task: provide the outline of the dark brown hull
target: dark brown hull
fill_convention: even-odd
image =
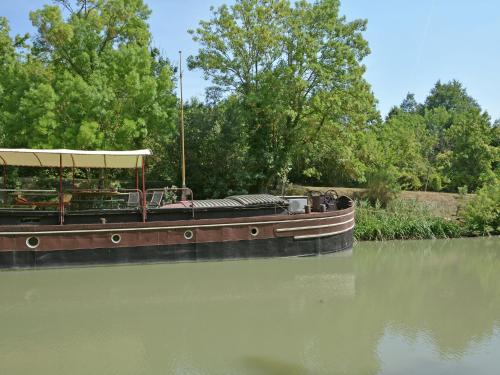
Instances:
[[[165,221],[142,223],[131,223],[68,225],[0,226],[0,268],[18,268],[52,266],[106,264],[121,263],[131,263],[234,259],[261,257],[303,256],[334,252],[351,248],[353,240],[354,214],[353,206],[343,210],[321,213],[314,213],[295,215],[272,215],[236,218]]]

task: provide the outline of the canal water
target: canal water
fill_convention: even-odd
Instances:
[[[196,263],[166,264],[0,272],[0,374],[74,375],[85,374],[259,374],[283,375],[306,374],[500,374],[500,238],[427,241],[402,241],[358,244],[352,252],[320,257]]]

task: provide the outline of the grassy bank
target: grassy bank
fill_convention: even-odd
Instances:
[[[357,201],[356,210],[356,225],[354,234],[356,239],[361,240],[381,240],[404,239],[419,239],[450,238],[459,237],[465,235],[464,227],[457,220],[440,217],[435,215],[427,204],[415,201],[405,200],[395,200],[385,208],[375,205],[371,205],[366,201]]]

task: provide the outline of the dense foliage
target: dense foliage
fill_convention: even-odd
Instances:
[[[197,55],[189,59],[190,68],[201,68],[214,85],[213,90],[226,93],[226,100],[236,101],[241,110],[240,124],[236,124],[246,135],[248,149],[244,174],[250,174],[250,190],[261,190],[276,185],[281,176],[287,176],[291,166],[294,178],[331,176],[331,169],[339,168],[351,178],[358,179],[363,173],[359,166],[358,155],[353,151],[359,138],[355,135],[378,119],[374,98],[363,76],[365,69],[361,62],[370,51],[362,35],[367,23],[361,20],[347,21],[339,15],[339,1],[325,0],[312,3],[300,0],[293,5],[288,1],[244,0],[230,6],[224,5],[214,10],[211,20],[200,22],[199,28],[192,31],[193,38],[202,45]],[[328,161],[336,161],[337,165],[329,165]]]
[[[48,5],[30,13],[30,18],[37,31],[33,37],[10,37],[7,19],[0,19],[0,127],[3,147],[102,149],[152,148],[158,156],[164,154],[166,147],[176,135],[176,99],[173,93],[172,71],[169,65],[151,45],[151,37],[147,21],[150,11],[141,0],[79,0],[75,1],[59,0],[57,5]]]
[[[382,120],[376,108],[376,100],[364,76],[363,60],[371,52],[363,36],[366,20],[348,20],[339,14],[340,1],[237,0],[232,4],[212,9],[212,17],[190,33],[199,45],[199,52],[189,58],[189,68],[202,70],[211,83],[204,102],[194,99],[185,104],[188,184],[201,196],[223,196],[228,194],[272,190],[289,181],[301,184],[368,186],[374,200],[383,196],[382,203],[387,204],[399,190],[473,191],[499,185],[500,141],[500,121],[494,122],[458,81],[437,82],[422,104],[411,93]],[[12,36],[6,18],[0,18],[0,140],[2,147],[25,147],[99,149],[151,148],[155,154],[149,169],[150,179],[179,184],[179,147],[173,69],[153,46],[147,21],[150,12],[143,0],[59,0],[31,13],[30,18],[36,30],[34,35]]]
[[[187,106],[187,113],[205,111],[207,115],[197,117],[199,122],[187,124],[197,129],[220,129],[214,123],[227,124],[226,106],[238,107],[238,117],[231,114],[230,125],[240,136],[238,143],[223,137],[203,140],[206,148],[223,149],[216,153],[204,154],[202,162],[216,170],[223,170],[216,181],[203,177],[203,190],[221,192],[221,186],[244,191],[255,191],[275,188],[283,180],[307,185],[318,184],[325,186],[368,186],[374,197],[389,201],[400,189],[456,192],[460,188],[473,192],[485,185],[497,184],[499,176],[499,129],[457,80],[446,83],[437,82],[424,102],[418,104],[413,94],[408,94],[400,106],[393,108],[385,120],[381,120],[375,108],[376,102],[364,77],[363,59],[370,52],[362,34],[367,23],[361,20],[347,21],[339,15],[339,0],[322,0],[311,3],[300,1],[293,5],[289,1],[239,0],[232,6],[225,5],[213,10],[213,17],[193,31],[194,40],[200,43],[199,53],[190,59],[190,68],[200,68],[214,85],[207,92],[207,103]],[[190,180],[195,181],[207,171],[190,170]],[[187,147],[196,150],[198,140]],[[226,161],[218,167],[218,160]]]
[[[402,174],[400,178],[404,187],[412,189],[423,188],[436,191],[457,191],[460,186],[474,192],[483,185],[498,183],[499,173],[498,164],[500,153],[495,140],[498,132],[491,123],[489,115],[481,109],[477,102],[468,95],[462,85],[457,80],[444,84],[438,81],[423,104],[407,105],[414,100],[410,93],[401,106],[392,109],[384,125],[382,133],[386,133],[393,120],[405,124],[399,128],[409,125],[416,134],[406,134],[402,131],[392,133],[392,140],[401,137],[401,144],[394,142],[381,142],[390,150],[400,150],[403,143],[417,143],[411,152],[400,153],[401,157],[410,163],[410,174]],[[420,131],[410,123],[418,124]]]

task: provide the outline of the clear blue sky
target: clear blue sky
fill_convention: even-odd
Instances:
[[[349,19],[368,18],[368,29],[365,35],[373,52],[365,61],[367,68],[366,78],[371,85],[378,100],[381,113],[385,115],[392,106],[401,102],[407,92],[415,92],[417,100],[423,101],[433,85],[438,79],[445,81],[456,79],[462,82],[469,92],[494,119],[500,118],[500,0],[343,0],[342,13]],[[177,61],[179,48],[187,55],[196,53],[197,47],[185,30],[194,28],[199,20],[209,18],[209,6],[232,2],[221,0],[146,0],[153,12],[150,21],[155,46],[159,47],[163,53],[173,61]],[[28,19],[28,12],[50,2],[50,0],[0,0],[0,15],[9,18],[13,33],[31,32],[32,28]],[[196,96],[203,98],[206,84],[200,72],[185,71],[185,97]]]

